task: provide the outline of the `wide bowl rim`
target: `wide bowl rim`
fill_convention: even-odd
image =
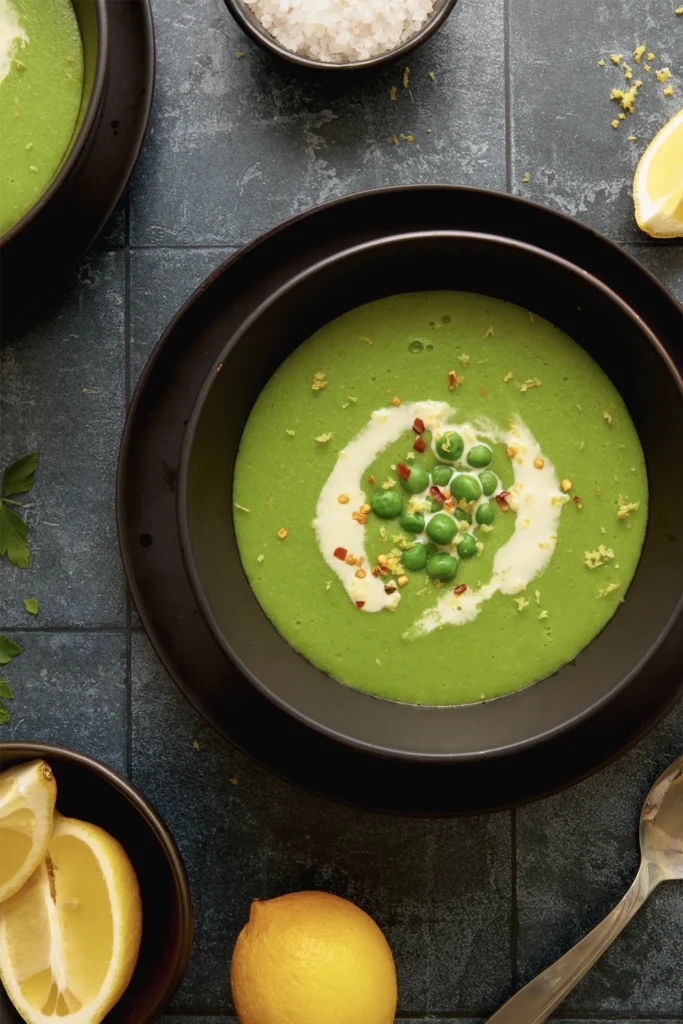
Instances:
[[[72,174],[93,134],[100,111],[108,74],[109,35],[106,0],[93,0],[96,14],[98,39],[96,68],[92,91],[85,116],[77,135],[66,156],[48,187],[22,217],[0,237],[0,249],[11,242],[30,224],[35,220]]]
[[[440,752],[410,751],[369,742],[314,720],[274,692],[255,675],[236,652],[216,620],[205,592],[192,550],[188,510],[188,480],[192,446],[206,400],[215,381],[215,365],[207,375],[196,397],[186,427],[181,448],[176,505],[181,551],[188,577],[203,616],[220,647],[245,678],[269,700],[300,722],[332,740],[377,756],[422,762],[466,762],[510,755],[540,744],[567,732],[594,715],[627,687],[651,659],[670,633],[683,611],[683,589],[669,618],[660,628],[657,638],[644,655],[619,681],[600,697],[561,722],[534,735],[501,746],[470,752]],[[497,243],[512,249],[523,249],[554,264],[579,277],[600,292],[635,324],[665,364],[683,398],[683,378],[668,351],[638,313],[611,288],[589,272],[565,258],[534,245],[499,235],[462,229],[399,232],[357,243],[322,259],[293,276],[264,298],[225,344],[216,360],[216,364],[222,363],[231,350],[266,309],[289,291],[324,267],[340,262],[353,254],[397,242],[436,236],[476,239]],[[406,708],[449,711],[460,708],[473,708],[481,705],[454,705],[438,706],[405,704]],[[495,700],[509,700],[533,689],[532,685]],[[381,699],[358,690],[362,697],[375,701]]]
[[[422,28],[407,40],[391,50],[373,57],[361,60],[338,63],[322,61],[299,54],[286,48],[260,24],[257,18],[247,10],[243,0],[223,0],[238,25],[262,48],[291,63],[314,70],[349,71],[368,69],[401,59],[432,36],[442,25],[452,12],[458,0],[444,0],[440,9],[432,13]]]
[[[0,742],[0,763],[5,755],[17,755],[27,761],[40,758],[49,762],[51,757],[67,761],[93,773],[120,793],[129,802],[148,825],[167,858],[175,885],[178,903],[178,917],[180,924],[180,941],[174,969],[155,1006],[150,1021],[156,1018],[170,1003],[186,974],[193,945],[194,917],[191,890],[184,862],[171,832],[147,797],[127,779],[109,766],[87,754],[62,745],[32,741],[13,740]]]

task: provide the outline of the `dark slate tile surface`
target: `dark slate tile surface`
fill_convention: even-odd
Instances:
[[[40,450],[36,484],[26,501],[32,548],[31,565],[23,572],[0,562],[0,627],[9,628],[28,625],[22,599],[37,596],[40,605],[39,626],[123,626],[125,622],[125,590],[116,537],[114,506],[114,482],[119,440],[124,418],[124,344],[125,254],[105,252],[82,265],[73,279],[71,289],[39,323],[20,336],[0,341],[0,465],[35,449]]]
[[[614,0],[608,3],[544,3],[537,0],[515,0],[510,5],[511,180],[513,190],[585,221],[620,241],[641,238],[633,218],[631,187],[634,169],[649,140],[680,107],[680,57],[683,52],[683,18],[675,17],[671,0]],[[615,130],[610,125],[622,108],[609,98],[612,88],[629,88],[636,79],[644,80],[632,114]],[[632,59],[635,45],[644,44],[657,55],[649,74]],[[655,80],[655,70],[670,65],[676,90],[672,98],[663,96],[663,85]],[[625,83],[623,62],[630,64],[634,79]],[[610,61],[610,53],[625,55],[621,66],[616,66]],[[528,183],[522,182],[526,171],[531,176]],[[597,61],[604,58],[605,67],[598,67]]]
[[[14,700],[10,702],[11,722],[0,732],[0,740],[22,740],[61,744],[91,755],[119,771],[126,772],[128,700],[126,678],[126,638],[124,633],[78,632],[49,632],[12,630],[11,636],[24,650],[0,671],[14,689]]]
[[[132,252],[130,271],[130,387],[132,392],[149,355],[173,316],[205,278],[230,256],[233,250],[224,248],[198,250],[192,249],[139,249]]]
[[[498,188],[505,187],[503,0],[465,0],[435,39],[409,58],[409,88],[402,89],[403,64],[373,74],[315,74],[274,62],[241,33],[219,0],[155,0],[158,54],[158,76],[151,132],[131,192],[131,237],[134,244],[234,244],[244,242],[280,220],[323,201],[368,187],[413,182],[458,182]],[[399,87],[395,103],[388,98],[391,85]],[[412,143],[399,137],[413,135]],[[427,77],[434,70],[436,82]]]
[[[659,773],[683,751],[683,705],[679,705],[660,726],[626,756],[592,778],[559,795],[517,812],[518,858],[517,904],[518,908],[520,981],[525,983],[594,927],[623,896],[636,874],[638,863],[637,829],[642,802]],[[662,886],[569,998],[565,1006],[574,1013],[667,1014],[683,1020],[683,986],[681,982],[681,950],[683,943],[683,885],[670,882]]]
[[[658,278],[679,301],[683,304],[683,245],[675,243],[649,246],[645,245],[629,245],[625,247],[628,252],[635,257],[652,273]]]
[[[216,1013],[230,1009],[228,965],[235,938],[247,919],[251,901],[305,888],[325,889],[350,898],[370,912],[386,932],[397,961],[402,1013],[491,1012],[508,990],[510,973],[510,831],[508,814],[456,821],[417,821],[383,817],[335,805],[305,793],[273,777],[225,744],[198,718],[167,677],[144,637],[136,635],[133,641],[133,779],[152,799],[173,831],[187,862],[195,901],[196,935],[192,966],[174,1005],[177,1012]]]

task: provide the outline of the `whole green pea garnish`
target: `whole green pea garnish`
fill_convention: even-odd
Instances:
[[[404,509],[399,516],[399,523],[402,529],[409,533],[418,534],[424,531],[425,525],[425,520],[424,515],[420,512],[411,513]]]
[[[478,480],[472,476],[462,474],[458,474],[452,481],[450,487],[450,492],[453,497],[467,501],[475,501],[480,497],[482,489]]]
[[[492,462],[493,456],[493,452],[487,445],[481,444],[477,444],[470,449],[467,455],[467,463],[474,468],[483,468],[487,466]]]
[[[428,553],[427,548],[424,544],[417,543],[403,551],[401,558],[401,562],[406,569],[412,571],[418,571],[424,569],[427,562]]]
[[[462,535],[462,538],[457,547],[457,553],[460,558],[469,558],[475,555],[477,550],[475,537],[471,534],[467,533]]]
[[[494,519],[495,511],[494,503],[490,502],[484,502],[478,506],[475,513],[477,523],[490,526]]]
[[[455,519],[467,522],[469,524],[471,524],[472,518],[469,514],[462,509],[458,508],[455,508],[453,514]]]
[[[407,492],[415,494],[420,492],[426,489],[429,483],[429,477],[425,468],[419,464],[411,467],[409,475],[405,480],[401,477],[399,477],[401,485]]]
[[[453,518],[442,512],[433,516],[427,524],[426,531],[429,538],[436,543],[442,545],[450,544],[457,531],[456,523]]]
[[[464,448],[464,442],[462,437],[456,431],[449,431],[442,435],[436,442],[435,446],[438,457],[445,461],[455,461],[462,455]]]
[[[453,474],[453,470],[451,466],[445,465],[436,465],[432,471],[432,477],[433,483],[441,487],[447,486]]]
[[[371,503],[372,510],[379,518],[386,519],[394,519],[401,513],[402,503],[400,495],[394,491],[388,490],[376,490],[372,496]]]
[[[438,552],[431,555],[428,559],[426,565],[427,574],[431,577],[446,582],[454,578],[457,572],[457,560],[445,552]]]
[[[479,479],[484,495],[489,496],[494,493],[498,484],[498,480],[495,473],[489,470],[479,473]]]

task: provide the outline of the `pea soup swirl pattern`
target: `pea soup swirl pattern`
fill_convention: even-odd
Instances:
[[[436,606],[427,610],[404,636],[412,639],[445,625],[460,625],[475,618],[483,602],[498,591],[516,595],[543,571],[555,550],[560,513],[567,498],[561,491],[555,469],[526,425],[518,417],[503,431],[488,419],[462,424],[455,423],[455,410],[445,402],[425,401],[374,410],[367,425],[343,448],[319,496],[314,525],[321,554],[360,611],[396,610],[402,597],[399,588],[386,588],[386,577],[357,572],[356,565],[368,563],[365,545],[351,511],[366,501],[362,480],[367,466],[416,422],[432,433],[432,448],[440,462],[429,475],[423,466],[414,462],[404,488],[412,495],[408,509],[401,512],[402,500],[394,491],[375,491],[372,508],[381,516],[394,519],[401,513],[401,524],[415,543],[405,553],[407,568],[421,569],[426,562],[427,544],[431,544],[430,573],[444,582],[454,579],[457,566],[455,555],[466,557],[476,554],[475,528],[491,525],[490,495],[499,488],[495,474],[482,468],[490,462],[490,451],[482,439],[505,443],[513,455],[514,482],[506,500],[517,516],[513,536],[496,552],[491,580],[476,591],[449,587]],[[470,501],[473,515],[447,516],[429,492],[447,483],[447,476],[456,495]],[[350,565],[342,555],[353,551],[355,560]],[[421,506],[424,511],[410,512]],[[348,499],[340,504],[340,495]],[[449,444],[451,431],[455,440]]]

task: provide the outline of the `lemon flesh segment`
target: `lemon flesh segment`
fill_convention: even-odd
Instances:
[[[394,1024],[397,998],[396,972],[391,951],[381,930],[369,915],[347,900],[323,892],[301,892],[262,902],[253,902],[249,921],[238,937],[231,964],[231,984],[234,1003],[240,1024]]]
[[[50,767],[45,761],[39,760],[8,769],[0,774],[0,903],[14,895],[33,873],[44,857],[53,826],[53,817],[57,791],[56,783]]]
[[[633,191],[636,217],[639,228],[653,237],[683,237],[683,108],[657,134],[642,156],[635,174]]]
[[[132,865],[120,844],[99,827],[55,814],[53,830],[44,860],[21,890],[0,907],[0,977],[19,1014],[30,1024],[55,1024],[59,1018],[67,1024],[99,1024],[125,991],[135,967],[141,939],[142,915],[138,883]]]

